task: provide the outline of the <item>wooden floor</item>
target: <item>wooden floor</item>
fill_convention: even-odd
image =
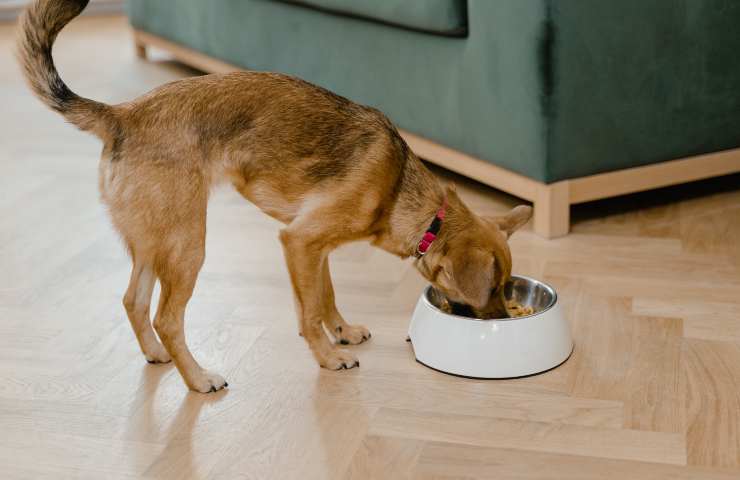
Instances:
[[[187,314],[188,340],[200,362],[228,377],[230,389],[213,395],[188,394],[172,366],[148,366],[139,352],[120,301],[129,276],[129,263],[97,197],[98,141],[70,127],[34,100],[24,88],[11,55],[12,28],[0,25],[0,408],[0,478],[117,478],[382,479],[415,478],[617,479],[740,478],[740,181],[737,177],[576,207],[572,235],[556,241],[542,240],[526,229],[511,240],[516,272],[545,279],[556,286],[575,334],[576,351],[564,366],[539,376],[509,381],[476,381],[447,376],[416,363],[405,337],[411,311],[424,282],[409,265],[361,243],[343,248],[331,257],[339,306],[349,320],[366,324],[374,332],[371,342],[355,347],[363,367],[338,373],[319,370],[297,332],[290,287],[277,238],[278,225],[228,189],[215,193],[210,209],[206,262]],[[63,32],[55,52],[62,76],[77,92],[99,100],[119,101],[194,72],[162,59],[149,63],[135,59],[123,18],[79,19]],[[514,199],[457,178],[464,197],[480,212],[497,213],[517,203]]]

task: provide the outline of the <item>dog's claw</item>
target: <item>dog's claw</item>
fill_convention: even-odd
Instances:
[[[204,375],[197,379],[197,383],[189,387],[193,390],[205,394],[216,392],[224,388],[228,385],[224,378],[217,374],[209,371],[203,371]]]
[[[339,333],[333,336],[337,339],[337,343],[343,345],[356,345],[364,342],[371,338],[371,334],[366,327],[359,325],[346,325],[344,328],[338,327],[334,330]]]
[[[320,363],[320,365],[325,368],[336,371],[341,370],[347,370],[353,368],[357,363],[358,359],[348,351],[339,349],[335,349],[329,353]]]

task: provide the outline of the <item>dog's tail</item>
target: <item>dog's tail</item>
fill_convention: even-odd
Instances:
[[[52,47],[57,35],[65,25],[82,12],[90,0],[36,0],[24,11],[19,23],[19,34],[17,55],[26,79],[34,93],[48,106],[61,114],[70,122],[82,130],[91,132],[103,138],[107,137],[115,122],[111,106],[81,97],[71,91],[58,74],[51,55]]]

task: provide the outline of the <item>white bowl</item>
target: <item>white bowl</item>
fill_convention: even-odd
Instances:
[[[573,351],[573,343],[568,323],[563,315],[555,290],[545,283],[524,276],[512,276],[512,282],[507,286],[506,297],[513,298],[522,305],[533,307],[535,313],[524,317],[485,320],[449,314],[437,309],[441,295],[429,285],[423,292],[414,311],[409,330],[409,336],[417,361],[431,368],[444,372],[461,376],[477,378],[511,378],[531,375],[549,370],[565,362]]]

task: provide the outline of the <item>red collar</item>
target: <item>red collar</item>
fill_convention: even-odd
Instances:
[[[442,204],[438,210],[432,222],[417,245],[416,254],[417,259],[424,256],[434,241],[436,239],[446,214],[447,203],[447,199],[445,195]]]

